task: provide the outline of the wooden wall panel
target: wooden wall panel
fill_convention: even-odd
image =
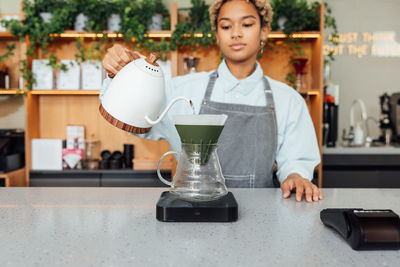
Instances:
[[[264,74],[269,76],[274,79],[286,83],[285,79],[287,75],[293,68],[289,63],[290,54],[287,51],[287,45],[280,41],[275,41],[269,43],[262,58],[258,59],[258,61],[264,70]],[[218,47],[215,45],[207,49],[203,47],[193,52],[190,48],[180,49],[178,57],[178,75],[183,75],[188,73],[184,67],[184,57],[189,56],[199,57],[200,59],[197,68],[197,72],[215,70],[221,61],[220,51]],[[318,80],[318,78],[313,78],[312,65],[312,43],[308,42],[301,42],[302,50],[306,57],[310,59],[306,66],[304,78],[308,90],[314,89],[316,88],[312,88],[312,82],[314,79]]]
[[[258,61],[261,65],[264,71],[264,74],[267,75],[273,79],[286,83],[286,77],[288,73],[294,70],[293,66],[289,62],[291,54],[287,44],[280,40],[275,41],[269,41],[266,48],[265,47],[265,52],[262,58],[258,59]],[[305,57],[310,59],[307,63],[303,77],[305,79],[305,83],[307,90],[312,90],[311,81],[313,80],[311,71],[312,67],[311,60],[312,57],[311,46],[312,45],[309,40],[308,42],[300,42],[302,47],[302,51]]]
[[[40,138],[57,138],[66,139],[66,125],[85,125],[86,140],[90,137],[101,140],[101,149],[108,149],[112,151],[117,150],[123,150],[123,143],[131,143],[135,145],[135,156],[136,160],[158,160],[164,152],[171,150],[166,141],[151,141],[142,139],[129,134],[111,125],[102,117],[98,111],[98,107],[100,103],[98,96],[45,96],[43,95],[39,97],[39,107],[40,105],[39,118]]]

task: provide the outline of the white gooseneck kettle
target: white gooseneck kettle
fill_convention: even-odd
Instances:
[[[155,54],[151,54],[149,58],[141,58],[134,60],[121,69],[113,79],[103,96],[99,109],[102,116],[113,125],[123,130],[134,133],[141,134],[149,132],[151,127],[161,121],[169,109],[176,101],[183,100],[187,101],[193,109],[192,102],[185,97],[177,97],[172,100],[158,118],[157,117],[160,113],[165,97],[165,88],[164,75],[161,68],[156,62],[158,58]]]

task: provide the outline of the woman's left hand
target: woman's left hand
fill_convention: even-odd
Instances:
[[[285,179],[281,185],[281,187],[283,198],[288,198],[294,189],[296,193],[296,200],[300,202],[302,199],[303,195],[305,195],[305,201],[310,202],[322,200],[323,197],[322,192],[317,186],[313,184],[307,179],[303,178],[297,174],[291,174]]]

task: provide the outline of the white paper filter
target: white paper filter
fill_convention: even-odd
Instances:
[[[177,125],[208,125],[223,126],[225,123],[228,116],[224,114],[219,115],[209,114],[201,114],[197,115],[174,115],[172,116],[174,124]]]

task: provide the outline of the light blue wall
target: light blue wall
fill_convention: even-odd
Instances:
[[[379,119],[380,110],[378,97],[385,92],[400,92],[400,57],[390,57],[356,56],[347,54],[338,56],[332,65],[332,81],[340,85],[339,130],[340,136],[343,128],[348,128],[350,107],[353,100],[358,98],[363,100],[367,107],[367,114]],[[337,22],[339,31],[344,33],[349,32],[371,32],[394,31],[396,34],[396,41],[400,44],[400,21],[399,17],[400,7],[400,0],[326,0],[331,7]],[[371,132],[376,136],[378,135],[378,128],[370,123]]]

